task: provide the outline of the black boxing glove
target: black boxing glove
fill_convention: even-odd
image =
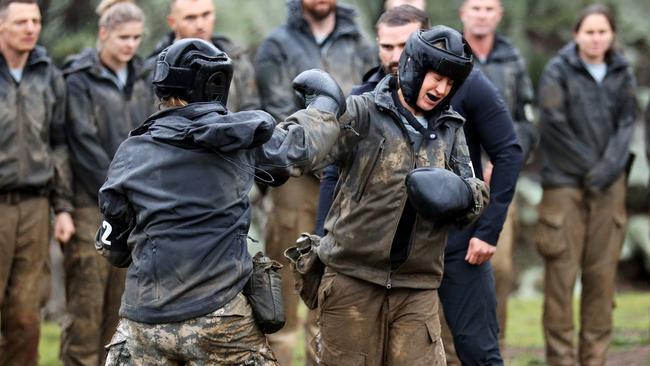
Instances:
[[[346,111],[346,102],[344,94],[337,83],[327,72],[317,69],[312,69],[304,71],[294,78],[292,85],[298,96],[306,108],[313,108],[323,112],[331,113],[339,117]]]
[[[447,222],[452,221],[458,215],[466,211],[474,205],[473,193],[468,183],[459,176],[449,170],[438,168],[432,168],[428,167],[415,169],[408,174],[406,178],[407,193],[410,202],[420,215],[426,219],[438,222],[442,221]]]

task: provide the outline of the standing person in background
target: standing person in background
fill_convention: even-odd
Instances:
[[[153,112],[154,101],[152,90],[143,72],[143,63],[136,55],[144,33],[145,18],[141,9],[130,0],[104,0],[98,5],[99,25],[97,49],[88,49],[72,57],[64,71],[68,93],[68,141],[70,148],[74,187],[75,220],[78,232],[64,248],[64,264],[67,305],[61,333],[61,357],[64,364],[93,366],[103,364],[105,357],[104,345],[108,344],[117,325],[120,301],[124,288],[125,270],[111,266],[94,250],[94,239],[97,228],[101,222],[101,215],[97,206],[99,189],[105,180],[109,165],[120,143],[125,140],[129,132],[136,127]]]
[[[234,67],[234,74],[230,89],[227,108],[231,111],[238,111],[260,109],[260,103],[253,67],[246,49],[233,43],[227,37],[213,33],[216,15],[213,0],[169,0],[169,13],[167,17],[167,23],[172,30],[156,44],[155,49],[147,60],[148,73],[152,73],[159,53],[175,41],[187,38],[198,38],[210,42],[218,48],[226,52],[233,61]]]
[[[41,14],[36,0],[1,0],[0,5],[0,99],[2,106],[0,114],[0,233],[0,365],[32,366],[37,364],[40,327],[40,312],[43,296],[40,281],[49,281],[42,272],[49,264],[50,216],[52,207],[55,213],[54,236],[61,243],[67,242],[76,230],[71,216],[72,209],[69,166],[65,141],[65,85],[62,75],[54,66],[43,48],[36,45],[41,31]]]
[[[504,10],[500,0],[464,0],[459,10],[459,16],[463,26],[464,37],[470,45],[476,58],[476,65],[497,88],[511,114],[519,144],[523,152],[524,161],[528,159],[536,142],[536,135],[533,123],[532,108],[533,94],[532,85],[523,59],[520,53],[507,38],[497,32]],[[507,302],[513,281],[513,252],[515,236],[516,203],[510,205],[502,230],[494,230],[501,225],[492,225],[485,221],[477,227],[468,244],[470,249],[480,247],[488,251],[485,260],[490,260],[494,278],[499,347],[502,353],[505,346],[505,335],[507,312]],[[461,354],[464,363],[472,364],[480,361],[485,354],[477,350],[494,349],[493,345],[487,348],[478,346],[491,338],[482,337],[475,323],[450,321],[450,329],[456,342],[456,353]],[[459,265],[446,273],[446,279],[441,288],[441,296],[459,297],[462,292],[469,303],[485,303],[491,313],[493,295],[487,296],[478,292],[468,292],[465,287],[452,285],[469,279],[474,269],[447,257],[448,269],[454,263]],[[492,161],[487,163],[483,176],[486,181],[490,181],[494,166]],[[449,352],[455,344],[445,342]],[[471,264],[482,265],[483,259]],[[455,357],[448,352],[449,360]],[[488,328],[497,331],[487,324],[483,324]],[[447,256],[453,255],[448,249]]]
[[[288,5],[288,17],[286,23],[273,31],[262,43],[258,49],[255,66],[263,108],[280,121],[299,109],[291,87],[291,80],[299,73],[310,68],[319,68],[329,72],[340,85],[344,93],[349,93],[352,87],[361,82],[363,74],[374,62],[374,56],[355,22],[356,13],[353,9],[338,5],[336,0],[289,0]],[[277,260],[282,260],[284,250],[294,242],[302,232],[313,232],[315,228],[316,210],[319,187],[319,181],[316,177],[308,175],[303,177],[292,179],[280,187],[270,189],[273,207],[268,217],[266,244],[267,255]],[[283,330],[268,337],[281,365],[290,365],[299,327],[297,312],[298,298],[294,291],[292,276],[288,265],[283,271],[283,292],[287,322]],[[308,316],[307,337],[307,348],[315,332],[315,317],[312,311]],[[307,350],[308,364],[315,364],[313,352]]]
[[[386,0],[384,4],[384,9],[387,10],[403,5],[410,5],[422,11],[426,11],[426,1],[424,0]]]
[[[574,38],[546,66],[540,80],[539,94],[543,197],[539,209],[539,220],[536,236],[536,245],[545,262],[543,322],[547,362],[552,365],[604,365],[611,335],[616,271],[627,219],[625,207],[626,175],[631,158],[629,149],[637,111],[635,79],[628,61],[614,48],[616,25],[608,8],[593,4],[582,11],[574,27]],[[574,343],[575,336],[572,306],[574,285],[579,272],[581,274],[580,323],[577,358]]]

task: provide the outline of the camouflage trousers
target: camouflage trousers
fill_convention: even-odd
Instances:
[[[22,199],[18,202],[0,202],[0,350],[0,366],[28,366],[37,364],[40,329],[40,308],[44,305],[43,281],[51,281],[44,271],[49,267],[49,255],[48,248],[50,228],[50,207],[47,198],[34,197]]]
[[[75,210],[74,217],[76,228],[76,234],[64,248],[65,283],[67,304],[64,318],[62,322],[61,345],[61,358],[65,366],[95,366],[103,364],[105,357],[104,346],[109,343],[119,321],[118,311],[124,287],[126,270],[113,266],[95,250],[94,238],[101,221],[101,213],[97,207],[80,207]]]
[[[241,293],[223,307],[207,315],[176,323],[152,324],[141,323],[122,318],[111,342],[107,347],[108,353],[105,365],[145,365],[149,366],[196,365],[242,366],[247,365],[274,366],[278,365],[266,339],[255,323],[251,309],[245,296]]]

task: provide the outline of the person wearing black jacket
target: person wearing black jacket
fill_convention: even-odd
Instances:
[[[536,246],[544,261],[544,306],[543,321],[547,362],[553,365],[604,365],[611,334],[617,265],[624,239],[627,216],[625,204],[627,170],[631,161],[630,147],[637,111],[635,78],[630,64],[614,47],[616,25],[608,9],[600,4],[583,9],[575,24],[573,40],[567,44],[550,60],[540,78],[539,94],[543,197],[539,207],[539,219],[536,236]],[[577,355],[574,347],[573,292],[578,273],[581,281],[579,342]]]
[[[73,176],[74,201],[77,232],[70,242],[63,247],[66,297],[66,307],[61,336],[61,359],[65,365],[84,365],[93,366],[102,364],[105,357],[104,346],[109,342],[118,322],[118,311],[124,286],[125,270],[110,266],[94,249],[94,234],[102,219],[97,203],[99,189],[105,180],[109,165],[118,147],[126,138],[129,132],[140,124],[154,109],[153,91],[144,74],[142,62],[136,55],[144,30],[145,17],[141,9],[129,1],[103,0],[96,9],[99,16],[98,49],[87,49],[69,59],[64,71],[68,91],[67,132]]]
[[[491,196],[490,203],[478,221],[464,230],[450,230],[445,253],[445,271],[439,294],[447,322],[452,329],[460,358],[466,364],[502,364],[498,342],[498,325],[496,317],[496,300],[491,266],[487,250],[480,245],[468,246],[472,238],[479,238],[488,243],[496,243],[507,214],[508,205],[512,199],[517,178],[523,163],[523,153],[516,136],[510,114],[495,88],[479,69],[473,71],[451,100],[452,107],[466,119],[464,129],[472,162],[478,177],[482,179],[481,147],[485,150],[494,165],[494,170],[490,184]],[[384,13],[377,22],[378,44],[382,65],[369,71],[366,75],[364,84],[357,87],[350,93],[356,95],[373,91],[378,82],[387,74],[394,72],[395,60],[399,59],[404,42],[412,31],[426,26],[428,20],[425,13],[407,5],[395,8]],[[325,170],[321,185],[317,233],[324,235],[323,223],[331,205],[339,175],[337,166],[329,166]],[[398,55],[392,56],[387,50],[396,51]],[[479,265],[475,264],[478,259],[484,260]]]
[[[274,355],[255,321],[248,301],[242,292],[251,275],[253,265],[247,249],[247,237],[252,209],[247,195],[256,178],[272,183],[284,177],[295,176],[319,167],[339,135],[338,117],[345,112],[345,100],[336,82],[327,74],[318,70],[309,70],[294,79],[294,86],[309,106],[276,125],[271,115],[262,111],[229,112],[226,107],[233,67],[229,57],[210,43],[199,39],[184,39],[176,42],[160,54],[153,77],[154,88],[163,109],[152,115],[120,145],[109,168],[106,181],[99,191],[99,205],[104,219],[96,237],[96,249],[115,266],[128,268],[120,312],[121,320],[108,348],[107,365],[131,364],[166,365],[170,363],[230,365],[277,365]]]

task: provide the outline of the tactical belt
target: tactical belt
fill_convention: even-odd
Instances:
[[[22,201],[29,199],[47,196],[47,190],[43,188],[35,189],[22,189],[7,191],[0,191],[0,204],[16,205]]]

